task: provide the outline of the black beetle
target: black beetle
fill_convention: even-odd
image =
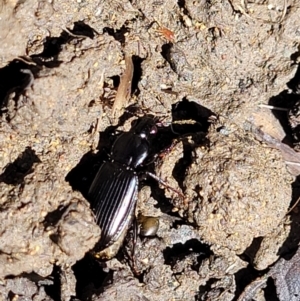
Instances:
[[[145,117],[138,120],[129,132],[125,132],[117,138],[112,147],[110,155],[110,160],[102,164],[89,189],[88,197],[97,222],[101,229],[101,238],[98,246],[100,251],[94,253],[95,257],[103,259],[109,259],[116,255],[122,243],[133,220],[135,208],[137,200],[138,184],[138,177],[136,170],[144,161],[148,156],[150,151],[151,139],[157,134],[157,128],[154,119],[149,117]]]

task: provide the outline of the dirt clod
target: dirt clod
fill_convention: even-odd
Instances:
[[[194,161],[188,171],[184,182],[185,190],[188,200],[188,209],[183,204],[179,205],[182,213],[187,215],[190,222],[195,222],[203,239],[211,244],[216,244],[234,250],[238,253],[242,253],[250,244],[253,238],[266,235],[276,228],[285,215],[291,200],[291,184],[292,178],[288,173],[279,151],[271,149],[257,141],[251,133],[247,133],[233,127],[227,126],[227,131],[213,132],[208,135],[210,145],[206,148],[196,148]]]

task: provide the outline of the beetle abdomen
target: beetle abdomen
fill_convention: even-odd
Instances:
[[[88,193],[92,209],[95,215],[97,224],[101,227],[101,239],[100,244],[104,247],[108,246],[114,243],[125,229],[129,219],[133,216],[136,201],[136,197],[138,185],[138,179],[135,173],[131,169],[116,162],[105,162],[100,168],[90,188]]]

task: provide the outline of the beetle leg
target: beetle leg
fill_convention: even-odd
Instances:
[[[138,226],[138,222],[136,216],[134,216],[133,227],[133,234],[132,251],[131,255],[132,269],[133,273],[138,276],[141,274],[140,271],[138,271],[136,263],[135,252],[136,244],[137,244]]]
[[[184,194],[180,191],[172,187],[167,183],[160,178],[154,174],[150,172],[146,171],[145,173],[149,176],[156,180],[156,181],[172,191],[178,194],[181,198],[185,199],[185,198]]]
[[[138,222],[136,217],[134,215],[132,226],[132,238],[130,238],[132,244],[133,245],[129,246],[129,249],[125,247],[124,250],[124,254],[127,258],[129,266],[130,266],[131,270],[135,276],[140,276],[141,274],[141,273],[138,269],[136,264],[135,249],[137,243],[138,227]]]
[[[135,261],[135,248],[137,243],[138,227],[138,222],[136,216],[134,216],[133,225],[133,234],[132,251],[132,260]]]

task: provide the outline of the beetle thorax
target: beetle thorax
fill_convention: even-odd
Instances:
[[[112,149],[111,158],[115,161],[128,166],[132,168],[135,168],[143,163],[143,162],[148,155],[149,151],[149,144],[148,142],[141,133],[139,135],[130,133],[131,132],[126,132],[121,135],[115,142]]]

